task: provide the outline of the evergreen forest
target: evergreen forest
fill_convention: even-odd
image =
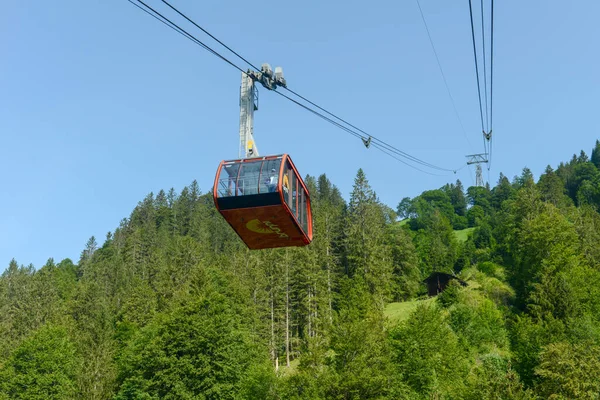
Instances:
[[[172,189],[149,194],[100,242],[91,236],[78,259],[50,260],[37,269],[12,259],[0,277],[0,399],[564,399],[600,399],[600,141],[596,141],[589,158],[585,151],[554,167],[549,166],[536,182],[529,168],[511,179],[501,174],[495,185],[465,188],[460,181],[399,201],[393,208],[381,203],[363,171],[359,168],[348,200],[325,175],[305,177],[313,207],[314,241],[308,247],[249,251],[215,208],[211,192],[203,192],[195,181],[179,192]],[[429,297],[423,280],[433,272],[444,272],[457,276],[440,295]]]

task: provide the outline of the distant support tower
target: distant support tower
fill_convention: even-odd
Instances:
[[[239,158],[245,158],[258,157],[259,153],[253,135],[253,127],[254,111],[258,110],[258,91],[255,85],[255,81],[260,82],[263,86],[269,90],[274,90],[279,86],[286,87],[286,82],[283,76],[283,71],[281,67],[276,67],[274,75],[269,64],[262,64],[260,72],[250,70],[242,73],[242,79],[240,91],[240,123],[239,134],[240,138],[239,153]]]
[[[484,186],[481,163],[487,163],[488,161],[487,157],[488,153],[482,153],[480,154],[475,154],[466,156],[468,160],[466,165],[476,164],[476,180],[475,185],[480,187]]]

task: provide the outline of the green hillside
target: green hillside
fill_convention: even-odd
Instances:
[[[463,242],[467,241],[468,237],[475,229],[475,227],[470,227],[472,228],[468,228],[460,230],[455,230],[454,233],[456,238],[459,242]]]
[[[201,193],[196,182],[178,192],[173,189],[147,195],[101,244],[94,236],[83,247],[79,260],[52,260],[38,269],[11,261],[0,279],[0,399],[156,399],[160,398],[249,399],[595,399],[600,395],[600,287],[600,189],[600,145],[598,141],[590,158],[582,155],[545,172],[536,183],[528,168],[512,182],[502,175],[495,187],[463,187],[460,181],[400,201],[397,214],[412,216],[398,225],[394,212],[380,202],[363,171],[358,171],[348,200],[325,175],[305,179],[313,201],[314,241],[308,247],[249,251],[216,210],[210,193]],[[424,299],[423,279],[433,271],[452,271],[469,283],[468,287],[452,284],[437,297]]]
[[[429,299],[417,299],[408,301],[400,302],[394,302],[387,304],[384,310],[384,314],[386,318],[388,318],[390,322],[395,323],[401,322],[408,319],[410,317],[411,313],[415,311],[419,305],[431,304],[435,301],[434,297]]]

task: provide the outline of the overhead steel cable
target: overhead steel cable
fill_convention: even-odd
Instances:
[[[165,0],[160,0],[165,4],[173,10],[178,14],[184,18],[210,37],[214,40],[220,44],[232,53],[245,62],[250,66],[258,71],[261,69],[254,65],[245,58],[214,36],[209,32],[205,29],[189,18],[183,13],[169,3]]]
[[[363,140],[363,136],[335,121],[312,109],[292,98],[278,91],[273,91],[277,94],[283,97],[299,106],[321,118],[339,128],[349,133],[355,137]]]
[[[423,22],[433,51],[435,57],[445,86],[452,105],[453,109],[458,121],[462,131],[465,137],[470,148],[472,147],[465,129],[459,114],[453,97],[450,89],[437,52],[427,23],[419,0],[416,0],[417,5]]]
[[[490,130],[494,129],[493,128],[493,73],[494,51],[494,0],[491,0],[491,36],[490,65],[490,71],[491,69],[490,76]]]
[[[319,109],[334,118],[361,133],[365,135],[365,136],[361,138],[367,139],[370,137],[373,141],[378,142],[387,147],[392,151],[396,153],[400,156],[405,157],[424,166],[434,169],[445,171],[454,172],[454,169],[449,169],[440,167],[419,159],[377,138],[365,131],[361,129],[341,118],[296,92],[286,87],[284,89],[288,91],[301,99]]]
[[[327,117],[292,98],[278,91],[274,92],[278,94],[328,122],[360,139],[368,139],[354,131],[330,118]],[[397,157],[398,153],[401,151],[386,143],[378,140],[381,144],[376,142],[372,144],[375,147],[386,154],[408,166],[417,170],[431,175],[440,176],[445,176],[443,175],[435,174],[422,170],[417,167],[412,165]],[[456,173],[457,170],[443,169],[443,171]],[[402,153],[406,154],[410,157],[413,157],[403,152]],[[429,167],[429,165],[423,165]],[[404,155],[400,155],[402,156],[407,157]]]
[[[490,120],[490,134],[493,129],[493,76],[494,54],[494,0],[491,0],[491,35],[490,42],[491,40],[490,59]],[[489,153],[488,172],[491,167],[492,157],[492,152],[493,142],[492,144],[493,137],[490,137],[489,149]]]
[[[438,174],[426,171],[421,169],[406,162],[387,150],[383,147],[376,143],[374,143],[373,146],[387,155],[408,166],[418,171],[434,176],[446,176],[450,174]],[[452,172],[456,173],[456,170]]]
[[[389,151],[384,147],[382,146],[377,143],[373,143],[372,146],[373,146],[387,155],[408,166],[421,172],[434,176],[447,176],[451,174],[438,174],[425,171],[417,167],[407,163],[403,160],[399,158],[393,153]],[[451,172],[455,174],[459,171],[467,167],[467,164],[464,164],[463,166],[455,170],[448,170],[448,172]]]
[[[152,13],[152,12],[136,3],[135,1],[131,0],[126,0],[136,7],[149,15],[181,35],[195,42],[196,42],[195,38],[194,38],[189,34],[184,33],[183,31],[170,24],[156,15]],[[202,44],[196,43],[198,44],[202,47],[209,51],[210,51],[210,49]]]
[[[482,35],[483,59],[483,63],[484,75],[483,73],[484,81],[484,90],[485,106],[486,128],[486,132],[489,132],[490,129],[489,124],[489,117],[488,96],[487,74],[486,61],[487,57],[486,56],[485,36],[484,11],[484,0],[480,0],[481,8],[481,23]]]
[[[400,150],[393,146],[375,137],[371,136],[373,142],[378,143],[398,155],[406,158],[423,166],[442,171],[452,172],[456,172],[456,169],[443,168],[427,162],[417,158],[405,152]]]
[[[141,0],[137,0],[138,3],[140,3],[146,7],[146,10],[131,0],[126,0],[128,1],[136,6],[153,17],[189,39],[214,55],[218,57],[240,71],[245,73],[245,71],[226,58],[192,35],[179,26],[145,3]]]
[[[321,107],[290,89],[285,88],[291,93],[333,117],[342,123],[337,122],[316,111],[280,92],[276,91],[275,92],[298,105],[357,138],[360,138],[364,142],[368,139],[377,142],[377,147],[381,150],[382,147],[387,149],[386,154],[392,153],[428,168],[455,173],[457,170],[442,168],[422,160],[398,149],[391,145],[367,133]],[[217,52],[188,32],[145,3],[141,0],[137,0],[140,4],[144,5],[145,9],[136,4],[131,0],[128,1],[171,28],[226,62],[243,73],[248,74],[247,72]],[[170,4],[163,0],[168,6],[211,37],[226,48],[251,66],[257,69],[248,61],[198,25]],[[353,128],[365,134],[366,136],[361,135],[351,128]],[[409,164],[404,163],[422,172],[425,172]]]
[[[488,171],[489,171],[491,167],[493,147],[492,143],[492,139],[490,137],[489,148],[489,153],[487,165],[488,165],[487,167]]]
[[[475,63],[476,76],[477,84],[479,105],[482,131],[486,132],[485,131],[484,123],[482,102],[481,93],[481,89],[479,75],[477,56],[474,25],[473,19],[472,0],[469,0],[470,20],[471,24],[472,38],[473,48]],[[485,143],[485,137],[484,140]]]

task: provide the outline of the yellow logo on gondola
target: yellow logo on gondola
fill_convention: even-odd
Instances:
[[[281,231],[281,229],[275,224],[269,221],[261,221],[257,219],[253,219],[246,224],[246,227],[251,231],[256,233],[265,234],[277,234],[281,238],[288,238],[288,235]]]

